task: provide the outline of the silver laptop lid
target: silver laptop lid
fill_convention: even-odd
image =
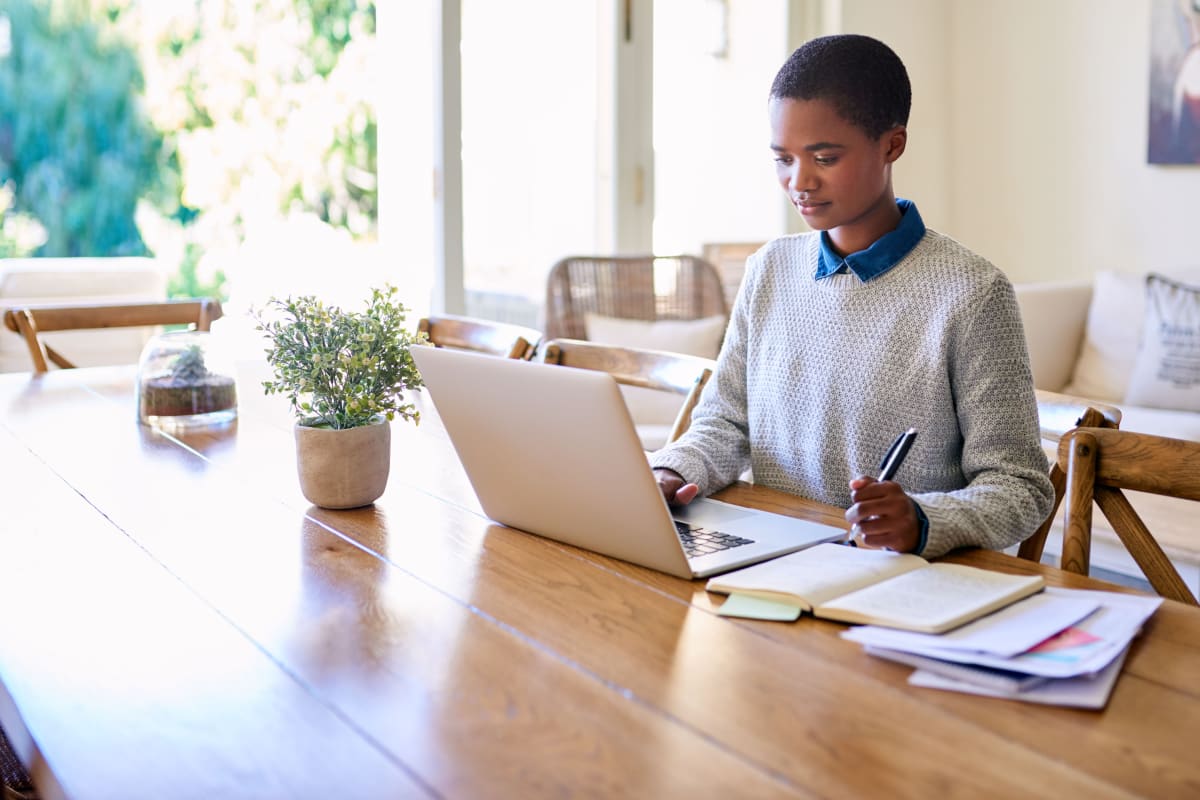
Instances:
[[[676,534],[669,510],[653,477],[616,381],[605,373],[429,347],[414,347],[411,352],[486,515],[506,525],[688,579],[693,574]]]

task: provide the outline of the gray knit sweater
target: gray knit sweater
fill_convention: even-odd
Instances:
[[[708,494],[729,485],[749,466],[757,483],[844,508],[850,506],[849,480],[858,475],[876,475],[880,459],[899,432],[913,426],[920,434],[895,479],[918,502],[930,521],[924,556],[935,557],[962,545],[1001,549],[1028,537],[1048,514],[1054,494],[1039,439],[1037,411],[1026,344],[1012,285],[999,270],[949,237],[931,231],[891,270],[865,284],[852,274],[838,274],[816,281],[820,234],[800,234],[771,241],[750,258],[713,379],[708,384],[685,437],[652,455],[651,466],[671,468]]]

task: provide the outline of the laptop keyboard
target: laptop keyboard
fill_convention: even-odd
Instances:
[[[753,543],[753,540],[700,527],[690,525],[684,522],[674,520],[677,533],[688,557],[697,557]]]

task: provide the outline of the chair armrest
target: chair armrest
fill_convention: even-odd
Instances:
[[[1042,438],[1052,441],[1059,441],[1065,433],[1080,424],[1080,419],[1089,407],[1101,413],[1106,426],[1118,428],[1122,418],[1122,412],[1118,407],[1092,399],[1038,389],[1036,393],[1039,417],[1039,425]]]

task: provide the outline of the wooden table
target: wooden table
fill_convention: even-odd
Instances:
[[[806,618],[789,625],[719,617],[702,581],[684,581],[491,524],[484,517],[429,403],[420,427],[395,424],[393,472],[387,492],[373,507],[336,513],[308,506],[298,491],[289,416],[277,398],[265,398],[249,376],[240,380],[241,418],[230,428],[173,438],[136,424],[131,368],[0,376],[0,599],[0,720],[33,764],[43,795],[83,798],[704,797],[1200,797],[1200,611],[1167,601],[1136,643],[1105,712],[1051,708],[908,687],[906,668],[869,657],[837,635],[843,626]],[[740,487],[724,497],[837,524],[841,512],[754,487]],[[1055,585],[1096,586],[1095,582],[994,553],[967,552],[954,559],[1019,572],[1041,572]]]

